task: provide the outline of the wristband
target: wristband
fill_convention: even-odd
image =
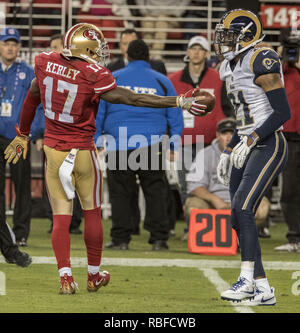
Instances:
[[[230,152],[226,149],[224,149],[223,153],[225,153],[229,155],[232,153]]]

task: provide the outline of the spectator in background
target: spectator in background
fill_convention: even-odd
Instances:
[[[184,59],[186,63],[184,69],[177,71],[169,76],[176,90],[178,95],[183,94],[192,88],[198,87],[209,90],[216,96],[216,105],[213,111],[204,117],[193,117],[190,113],[183,111],[184,123],[184,129],[182,134],[183,156],[191,156],[192,161],[196,155],[196,145],[201,139],[200,135],[204,135],[204,146],[209,145],[215,137],[217,129],[217,122],[226,116],[222,113],[221,98],[221,90],[223,84],[219,77],[219,73],[215,70],[207,66],[207,60],[209,56],[209,52],[210,48],[207,39],[201,36],[195,36],[189,41],[186,55]],[[179,180],[181,189],[180,190],[182,204],[184,204],[187,197],[185,176],[190,166],[183,158],[183,164],[178,167]],[[187,136],[191,136],[191,141]]]
[[[136,29],[126,29],[121,32],[121,36],[119,46],[121,53],[121,57],[119,57],[107,65],[107,68],[112,72],[124,68],[128,63],[128,57],[127,52],[128,46],[130,42],[139,38]],[[141,217],[139,207],[139,185],[137,182],[136,186],[135,195],[133,195],[131,204],[132,210],[132,217],[133,229],[132,234],[140,234],[139,226]],[[165,75],[167,74],[165,66],[163,62],[159,60],[150,59],[149,61],[151,68]]]
[[[63,49],[64,34],[56,34],[52,36],[51,35],[50,42],[50,46],[49,44],[51,51],[52,51],[60,53]]]
[[[291,29],[284,29],[281,33],[281,46],[277,49],[282,59],[285,87],[290,107],[291,117],[283,126],[283,130],[288,146],[288,159],[285,167],[282,172],[282,191],[280,204],[285,221],[288,227],[288,231],[286,235],[288,243],[275,247],[275,251],[296,252],[300,253],[300,174],[299,170],[300,166],[300,119],[299,115],[300,109],[299,93],[300,89],[300,36],[291,37]],[[288,43],[293,45],[288,53]]]
[[[145,29],[142,33],[142,37],[149,46],[150,52],[153,58],[158,59],[162,59],[162,52],[165,47],[165,41],[168,35],[168,28],[171,33],[172,29],[180,28],[180,24],[176,18],[181,17],[185,11],[184,7],[189,3],[189,0],[167,0],[163,1],[159,0],[136,0],[136,4],[140,6],[139,10],[141,15],[143,16],[143,20],[141,22],[141,28]]]
[[[217,167],[221,154],[230,141],[232,137],[236,124],[236,120],[233,118],[225,118],[218,122],[216,137],[209,146],[198,152],[189,172],[186,177],[188,197],[185,202],[184,211],[186,219],[188,222],[192,209],[231,209],[230,195],[228,187],[220,183],[217,176]],[[264,223],[268,216],[270,207],[270,203],[268,199],[264,197],[255,215],[256,223],[258,228]],[[186,241],[187,237],[187,233],[184,238]]]
[[[0,37],[0,59],[1,63],[0,74],[0,98],[1,102],[0,113],[0,166],[1,170],[0,175],[0,225],[1,229],[0,233],[6,240],[2,245],[2,252],[5,257],[16,255],[7,253],[11,251],[18,254],[17,250],[10,242],[11,236],[6,224],[5,205],[5,171],[6,161],[4,158],[4,151],[16,134],[15,124],[19,122],[21,109],[32,80],[34,76],[33,68],[17,57],[21,48],[21,41],[19,31],[12,27],[6,27]],[[30,150],[25,160],[22,159],[18,165],[10,165],[10,170],[11,178],[14,184],[16,197],[15,202],[13,218],[13,231],[15,235],[18,246],[26,246],[30,230],[31,210],[31,173]],[[37,130],[31,132],[32,139],[35,139],[37,135]]]
[[[112,72],[120,69],[124,67],[128,64],[128,60],[127,51],[129,43],[133,40],[139,39],[137,31],[134,29],[126,29],[121,32],[121,36],[119,46],[121,53],[121,57],[118,58],[112,61],[107,67]],[[150,59],[149,61],[151,68],[165,75],[167,74],[167,72],[164,64],[161,60]]]
[[[138,175],[145,198],[147,220],[144,224],[144,228],[150,231],[149,242],[154,250],[164,250],[168,249],[167,241],[169,237],[169,221],[167,211],[167,188],[165,171],[163,168],[161,136],[166,134],[168,126],[171,136],[178,134],[180,138],[183,127],[183,119],[181,110],[164,108],[156,109],[147,109],[123,105],[111,104],[101,100],[96,121],[97,131],[95,138],[97,148],[102,147],[100,138],[102,134],[108,135],[107,156],[107,171],[109,194],[112,211],[112,224],[111,235],[112,241],[105,246],[108,248],[126,250],[131,239],[130,235],[132,230],[131,218],[131,204],[132,198],[135,194],[136,184],[136,175]],[[149,62],[149,50],[144,40],[139,39],[131,41],[127,49],[129,63],[125,68],[113,73],[116,79],[117,85],[126,87],[136,91],[141,91],[163,96],[176,96],[175,88],[167,77],[151,69]],[[134,169],[130,163],[132,156],[140,156],[142,165],[145,161],[142,157],[146,153],[149,161],[146,166]],[[135,134],[144,137],[146,142],[130,144],[128,140]],[[159,168],[154,170],[151,158],[151,154],[159,160]],[[113,137],[116,142],[115,150],[110,146],[109,138]],[[123,136],[120,132],[123,127],[127,130]],[[116,165],[109,163],[115,159],[111,156],[115,157]],[[151,136],[157,136],[155,141]],[[170,156],[174,156],[173,151]]]

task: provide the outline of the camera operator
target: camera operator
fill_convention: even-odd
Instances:
[[[282,173],[283,185],[281,199],[281,206],[283,215],[288,227],[287,237],[288,243],[277,247],[273,250],[277,251],[300,252],[300,174],[299,170],[300,166],[300,101],[299,97],[300,85],[300,58],[299,54],[300,48],[300,31],[296,31],[289,28],[281,31],[281,45],[277,51],[281,55],[285,85],[291,112],[291,117],[284,125],[284,134],[287,140],[288,148],[288,161]]]

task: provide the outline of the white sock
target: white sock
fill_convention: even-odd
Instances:
[[[254,268],[254,262],[250,261],[242,261],[241,266],[241,271],[240,276],[245,278],[249,281],[251,282],[253,280]]]
[[[100,267],[98,266],[96,266],[88,265],[88,273],[95,274],[97,274],[99,271]]]
[[[59,268],[59,273],[60,277],[63,277],[65,273],[66,274],[69,276],[72,276],[72,272],[70,267],[64,267],[60,269]]]
[[[254,280],[257,288],[260,289],[264,289],[270,291],[271,291],[270,285],[269,284],[267,278],[260,278],[262,279],[258,279]]]

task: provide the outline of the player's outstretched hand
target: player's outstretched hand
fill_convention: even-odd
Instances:
[[[26,159],[28,149],[29,137],[21,134],[21,133],[18,127],[16,127],[17,135],[7,147],[4,152],[5,155],[4,158],[7,159],[8,163],[13,162],[11,163],[16,164],[23,153],[23,159]]]
[[[207,106],[203,104],[201,104],[201,100],[205,99],[201,96],[193,97],[188,97],[186,96],[187,94],[183,95],[178,96],[178,106],[188,111],[195,116],[202,116],[206,114],[207,112]]]
[[[196,89],[191,89],[186,92],[185,94],[178,97],[178,106],[179,106],[191,113],[192,115],[201,117],[206,115],[210,113],[213,109],[216,103],[216,99],[214,95],[207,91],[200,88],[194,88]]]

